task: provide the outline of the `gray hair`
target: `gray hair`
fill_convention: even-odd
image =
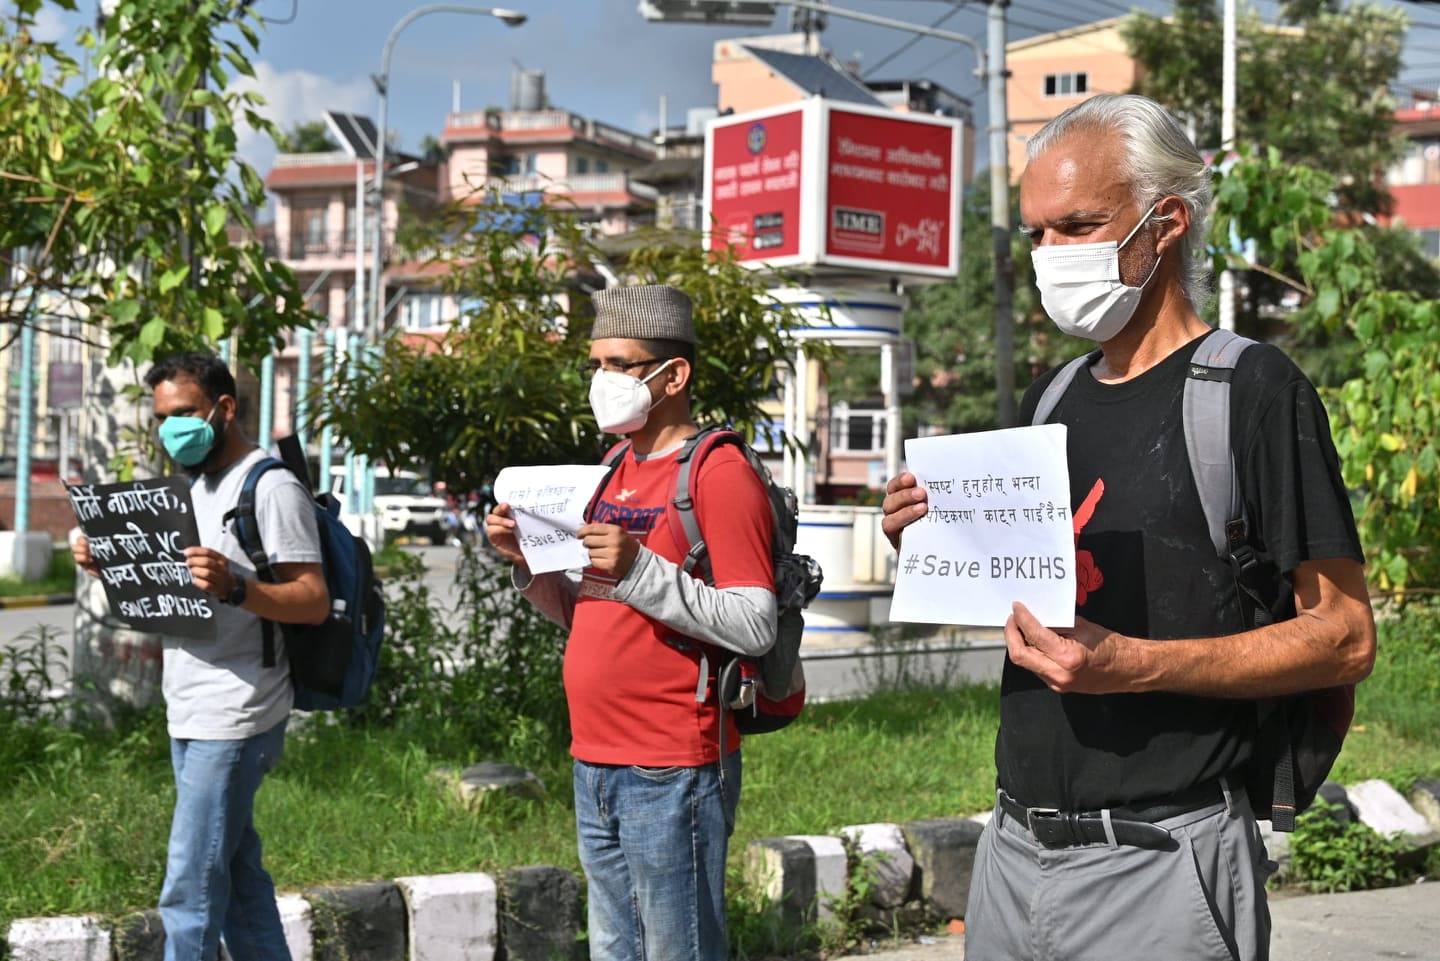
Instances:
[[[1027,161],[1031,161],[1072,133],[1086,131],[1119,134],[1126,149],[1121,172],[1137,204],[1143,208],[1166,196],[1177,196],[1189,207],[1191,223],[1181,243],[1182,289],[1198,311],[1210,294],[1210,260],[1205,256],[1209,209],[1212,196],[1211,170],[1173,116],[1154,100],[1133,94],[1101,94],[1074,105],[1050,121],[1027,142]],[[1152,219],[1164,221],[1166,216],[1156,215]]]

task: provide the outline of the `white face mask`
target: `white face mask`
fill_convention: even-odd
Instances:
[[[601,369],[593,375],[589,392],[589,401],[598,425],[605,433],[628,434],[643,428],[654,401],[646,385],[674,361],[673,357],[642,380],[625,373]]]
[[[1118,251],[1134,237],[1158,204],[1157,200],[1122,242],[1107,241],[1096,243],[1049,245],[1035,248],[1031,254],[1043,307],[1061,332],[1103,343],[1120,333],[1132,317],[1143,292],[1159,266],[1158,256],[1148,278],[1138,287],[1127,286],[1120,280]]]

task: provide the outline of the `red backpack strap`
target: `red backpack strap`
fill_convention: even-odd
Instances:
[[[601,464],[609,469],[597,487],[585,511],[584,518],[586,522],[590,522],[595,507],[621,462],[630,449],[632,443],[628,438],[612,446],[602,460]]]

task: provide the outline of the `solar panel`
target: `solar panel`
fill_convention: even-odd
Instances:
[[[377,132],[375,124],[367,117],[354,114],[326,111],[325,120],[331,131],[348,154],[353,158],[360,161],[373,160],[376,152]]]

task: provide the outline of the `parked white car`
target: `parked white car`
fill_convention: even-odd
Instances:
[[[374,506],[384,537],[422,537],[437,545],[445,543],[447,535],[445,524],[446,505],[443,499],[434,496],[428,483],[415,472],[379,467],[375,469]],[[345,505],[346,473],[343,467],[332,467],[332,491]]]

